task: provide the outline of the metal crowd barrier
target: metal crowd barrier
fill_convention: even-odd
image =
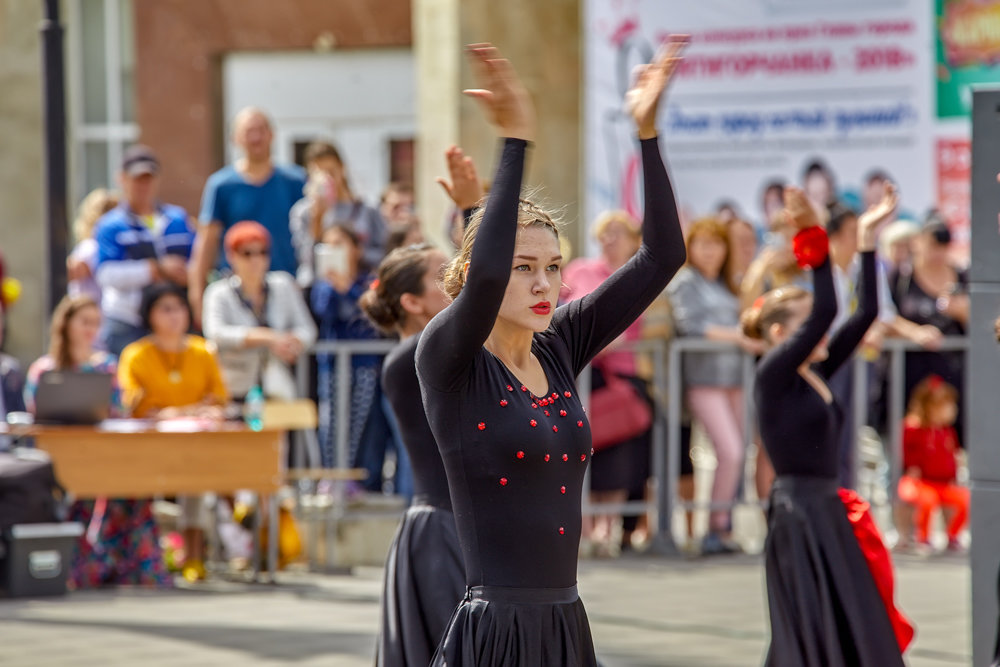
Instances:
[[[680,473],[680,447],[683,392],[681,359],[685,353],[743,351],[735,344],[698,338],[682,338],[669,340],[653,339],[621,343],[614,350],[650,355],[654,406],[651,439],[651,471],[656,490],[655,497],[649,500],[620,503],[590,503],[590,494],[585,492],[582,501],[584,515],[611,513],[626,515],[652,514],[656,516],[656,538],[653,547],[663,552],[676,551],[670,528],[675,508],[725,510],[750,502],[746,496],[749,484],[744,483],[744,496],[725,503],[680,502],[677,495]],[[354,355],[387,354],[397,343],[391,340],[319,341],[307,354],[333,354],[336,359],[336,467],[349,468],[348,453],[351,382],[351,359]],[[886,453],[890,468],[889,503],[894,498],[896,485],[902,472],[902,422],[905,412],[905,353],[929,351],[903,339],[887,338],[882,350],[889,358],[887,411],[890,436]],[[853,426],[855,434],[867,423],[869,407],[867,361],[860,354],[854,357]],[[752,395],[754,372],[754,356],[743,353],[742,384],[744,399],[744,437],[747,451],[755,433]],[[301,396],[309,396],[309,364],[305,354],[297,364],[297,384]],[[968,351],[969,343],[967,337],[945,337],[935,352]],[[589,366],[578,379],[579,392],[585,405],[589,405]],[[306,454],[312,464],[318,464],[318,452]],[[589,473],[584,488],[589,490]]]

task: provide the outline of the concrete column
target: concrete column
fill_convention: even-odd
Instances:
[[[967,440],[972,492],[972,548],[971,552],[972,594],[973,665],[986,665],[992,662],[998,627],[998,576],[1000,572],[1000,484],[1000,411],[996,410],[997,380],[1000,375],[1000,348],[994,330],[994,322],[1000,314],[1000,230],[997,225],[1000,212],[1000,185],[996,182],[1000,168],[1000,89],[974,91],[973,96],[972,216],[971,311],[969,325],[970,346],[965,396],[968,417]]]
[[[496,44],[517,68],[534,100],[538,114],[539,130],[535,148],[530,155],[525,185],[542,187],[536,199],[558,210],[568,224],[567,231],[577,253],[580,246],[578,238],[582,175],[581,132],[582,111],[581,0],[510,0],[501,3],[484,0],[414,0],[414,40],[418,77],[418,135],[416,185],[421,215],[427,236],[444,243],[442,219],[450,204],[433,178],[446,174],[443,153],[449,144],[457,142],[476,162],[483,178],[491,179],[497,145],[494,132],[485,121],[474,100],[463,97],[460,90],[475,85],[463,51],[465,44],[486,41]]]
[[[0,135],[3,145],[0,161],[0,199],[3,203],[3,212],[0,216],[0,251],[4,259],[6,274],[21,281],[23,289],[20,299],[7,313],[5,350],[27,364],[42,352],[46,316],[45,307],[47,286],[44,268],[46,264],[42,160],[43,152],[41,54],[39,27],[42,19],[42,3],[17,0],[0,0],[0,103]]]

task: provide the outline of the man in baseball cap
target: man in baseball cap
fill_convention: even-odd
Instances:
[[[153,151],[147,146],[139,144],[135,144],[127,149],[123,155],[121,170],[123,175],[130,177],[137,177],[145,175],[158,175],[160,170],[160,163]]]
[[[146,145],[137,144],[128,148],[122,156],[119,184],[122,193],[121,204],[101,217],[95,229],[94,236],[98,243],[96,278],[102,289],[102,311],[104,318],[100,340],[110,353],[119,354],[124,347],[145,334],[139,312],[142,289],[153,282],[166,281],[186,287],[187,266],[194,238],[194,228],[187,213],[180,207],[159,202],[158,195],[161,165],[153,150]]]

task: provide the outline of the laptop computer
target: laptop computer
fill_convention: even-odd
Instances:
[[[35,422],[46,424],[95,424],[109,417],[111,399],[113,384],[113,375],[105,373],[51,370],[45,372],[40,376],[35,397]]]

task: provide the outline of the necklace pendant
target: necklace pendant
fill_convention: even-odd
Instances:
[[[168,377],[168,381],[174,384],[179,384],[182,380],[182,376],[179,370],[173,370],[169,372]]]

